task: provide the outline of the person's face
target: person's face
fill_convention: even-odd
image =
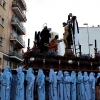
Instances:
[[[69,17],[72,17],[72,13],[68,14],[71,16]]]

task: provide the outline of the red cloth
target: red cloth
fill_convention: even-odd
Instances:
[[[58,44],[56,42],[52,42],[51,44],[50,42],[49,49],[59,50],[58,49]]]

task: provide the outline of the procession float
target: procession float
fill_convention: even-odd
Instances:
[[[28,39],[28,45],[27,50],[23,55],[23,62],[21,62],[20,67],[12,70],[12,76],[8,80],[12,79],[12,81],[10,81],[11,87],[11,93],[6,91],[7,98],[10,93],[12,94],[10,96],[11,100],[100,100],[100,53],[97,49],[96,40],[95,41],[94,54],[94,58],[89,54],[82,54],[81,50],[81,46],[82,45],[78,44],[77,37],[78,32],[79,34],[77,18],[76,16],[72,16],[71,12],[68,16],[68,18],[67,22],[63,22],[62,24],[64,28],[63,39],[59,40],[59,36],[58,34],[54,34],[50,29],[48,29],[47,25],[44,25],[44,27],[42,31],[35,32],[33,47],[30,47],[30,39]],[[64,49],[64,53],[62,56],[60,53],[59,48]],[[8,66],[4,69],[4,73],[8,74],[5,72],[11,69]],[[0,100],[9,100],[5,98],[5,93],[3,93],[3,99]],[[3,86],[3,91],[5,92],[5,86]],[[10,88],[8,84],[6,89]],[[11,71],[8,72],[11,73]]]
[[[79,33],[77,19],[76,21],[76,16],[73,16],[71,20],[70,20],[69,16],[71,16],[69,13],[67,24],[64,21],[63,24],[64,30],[63,39],[59,40],[56,34],[54,36],[56,37],[52,38],[52,41],[48,42],[48,36],[50,39],[49,34],[47,37],[44,31],[45,29],[45,27],[44,26],[44,30],[42,30],[41,34],[35,33],[35,37],[34,46],[30,49],[29,43],[30,45],[30,39],[28,39],[28,43],[27,52],[25,52],[23,56],[24,60],[23,63],[25,68],[27,69],[31,67],[32,68],[36,71],[34,72],[38,72],[38,69],[42,69],[46,77],[47,76],[50,74],[50,69],[53,69],[56,74],[59,75],[59,71],[62,71],[63,74],[64,72],[68,71],[70,76],[73,71],[74,71],[78,74],[81,72],[81,73],[84,77],[85,73],[87,77],[88,76],[91,75],[92,71],[94,73],[93,77],[98,77],[98,73],[100,72],[100,68],[99,51],[97,51],[97,44],[95,39],[94,55],[94,59],[90,54],[84,55],[86,54],[82,54],[81,49],[81,44],[80,46],[77,42],[77,34]],[[98,100],[100,94],[99,93],[100,87],[96,82],[94,87],[97,87],[93,90],[89,90],[91,91],[95,91],[96,96],[92,97],[95,98],[97,97],[97,100]],[[66,50],[65,51],[63,56],[58,54],[60,53],[58,52],[59,44],[61,42],[62,42],[62,40],[65,45],[65,48],[63,48],[63,46],[59,47]],[[42,53],[41,49],[43,49],[40,47],[42,44],[39,45],[39,34],[41,38],[41,41],[43,37],[43,42],[44,48]],[[72,96],[72,98],[69,96],[70,99],[62,99],[59,97],[60,99],[58,100],[74,100]],[[87,99],[89,94],[87,93],[88,95],[84,95],[87,97],[83,100],[89,100]],[[83,98],[79,98],[75,97],[78,100],[82,100],[82,99]],[[98,79],[98,83],[100,83],[100,79]],[[54,97],[55,99],[49,99],[52,100],[56,100],[56,98]],[[71,24],[73,23],[73,29],[71,25]],[[76,47],[77,43],[78,45],[78,48],[76,48]],[[48,48],[46,52],[46,50],[45,47]],[[44,34],[44,36],[41,35]],[[78,75],[74,75],[77,76],[79,76]],[[62,92],[61,90],[60,94]],[[87,89],[86,91],[88,91]],[[93,100],[95,100],[94,98]],[[67,34],[69,35],[66,35]],[[58,80],[59,82],[59,79]],[[93,80],[92,81],[93,83]]]

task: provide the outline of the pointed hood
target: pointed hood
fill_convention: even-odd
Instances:
[[[26,79],[27,81],[29,77],[29,75],[30,77],[33,72],[34,74],[34,72],[32,68],[30,68],[27,70]]]
[[[69,72],[68,71],[64,71],[64,76],[66,76],[64,77],[69,76]]]

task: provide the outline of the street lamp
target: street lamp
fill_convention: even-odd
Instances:
[[[88,42],[89,54],[90,56],[90,46],[93,46],[89,44],[89,34],[88,27],[88,23],[84,23],[83,25],[87,25],[87,29],[88,37]]]

